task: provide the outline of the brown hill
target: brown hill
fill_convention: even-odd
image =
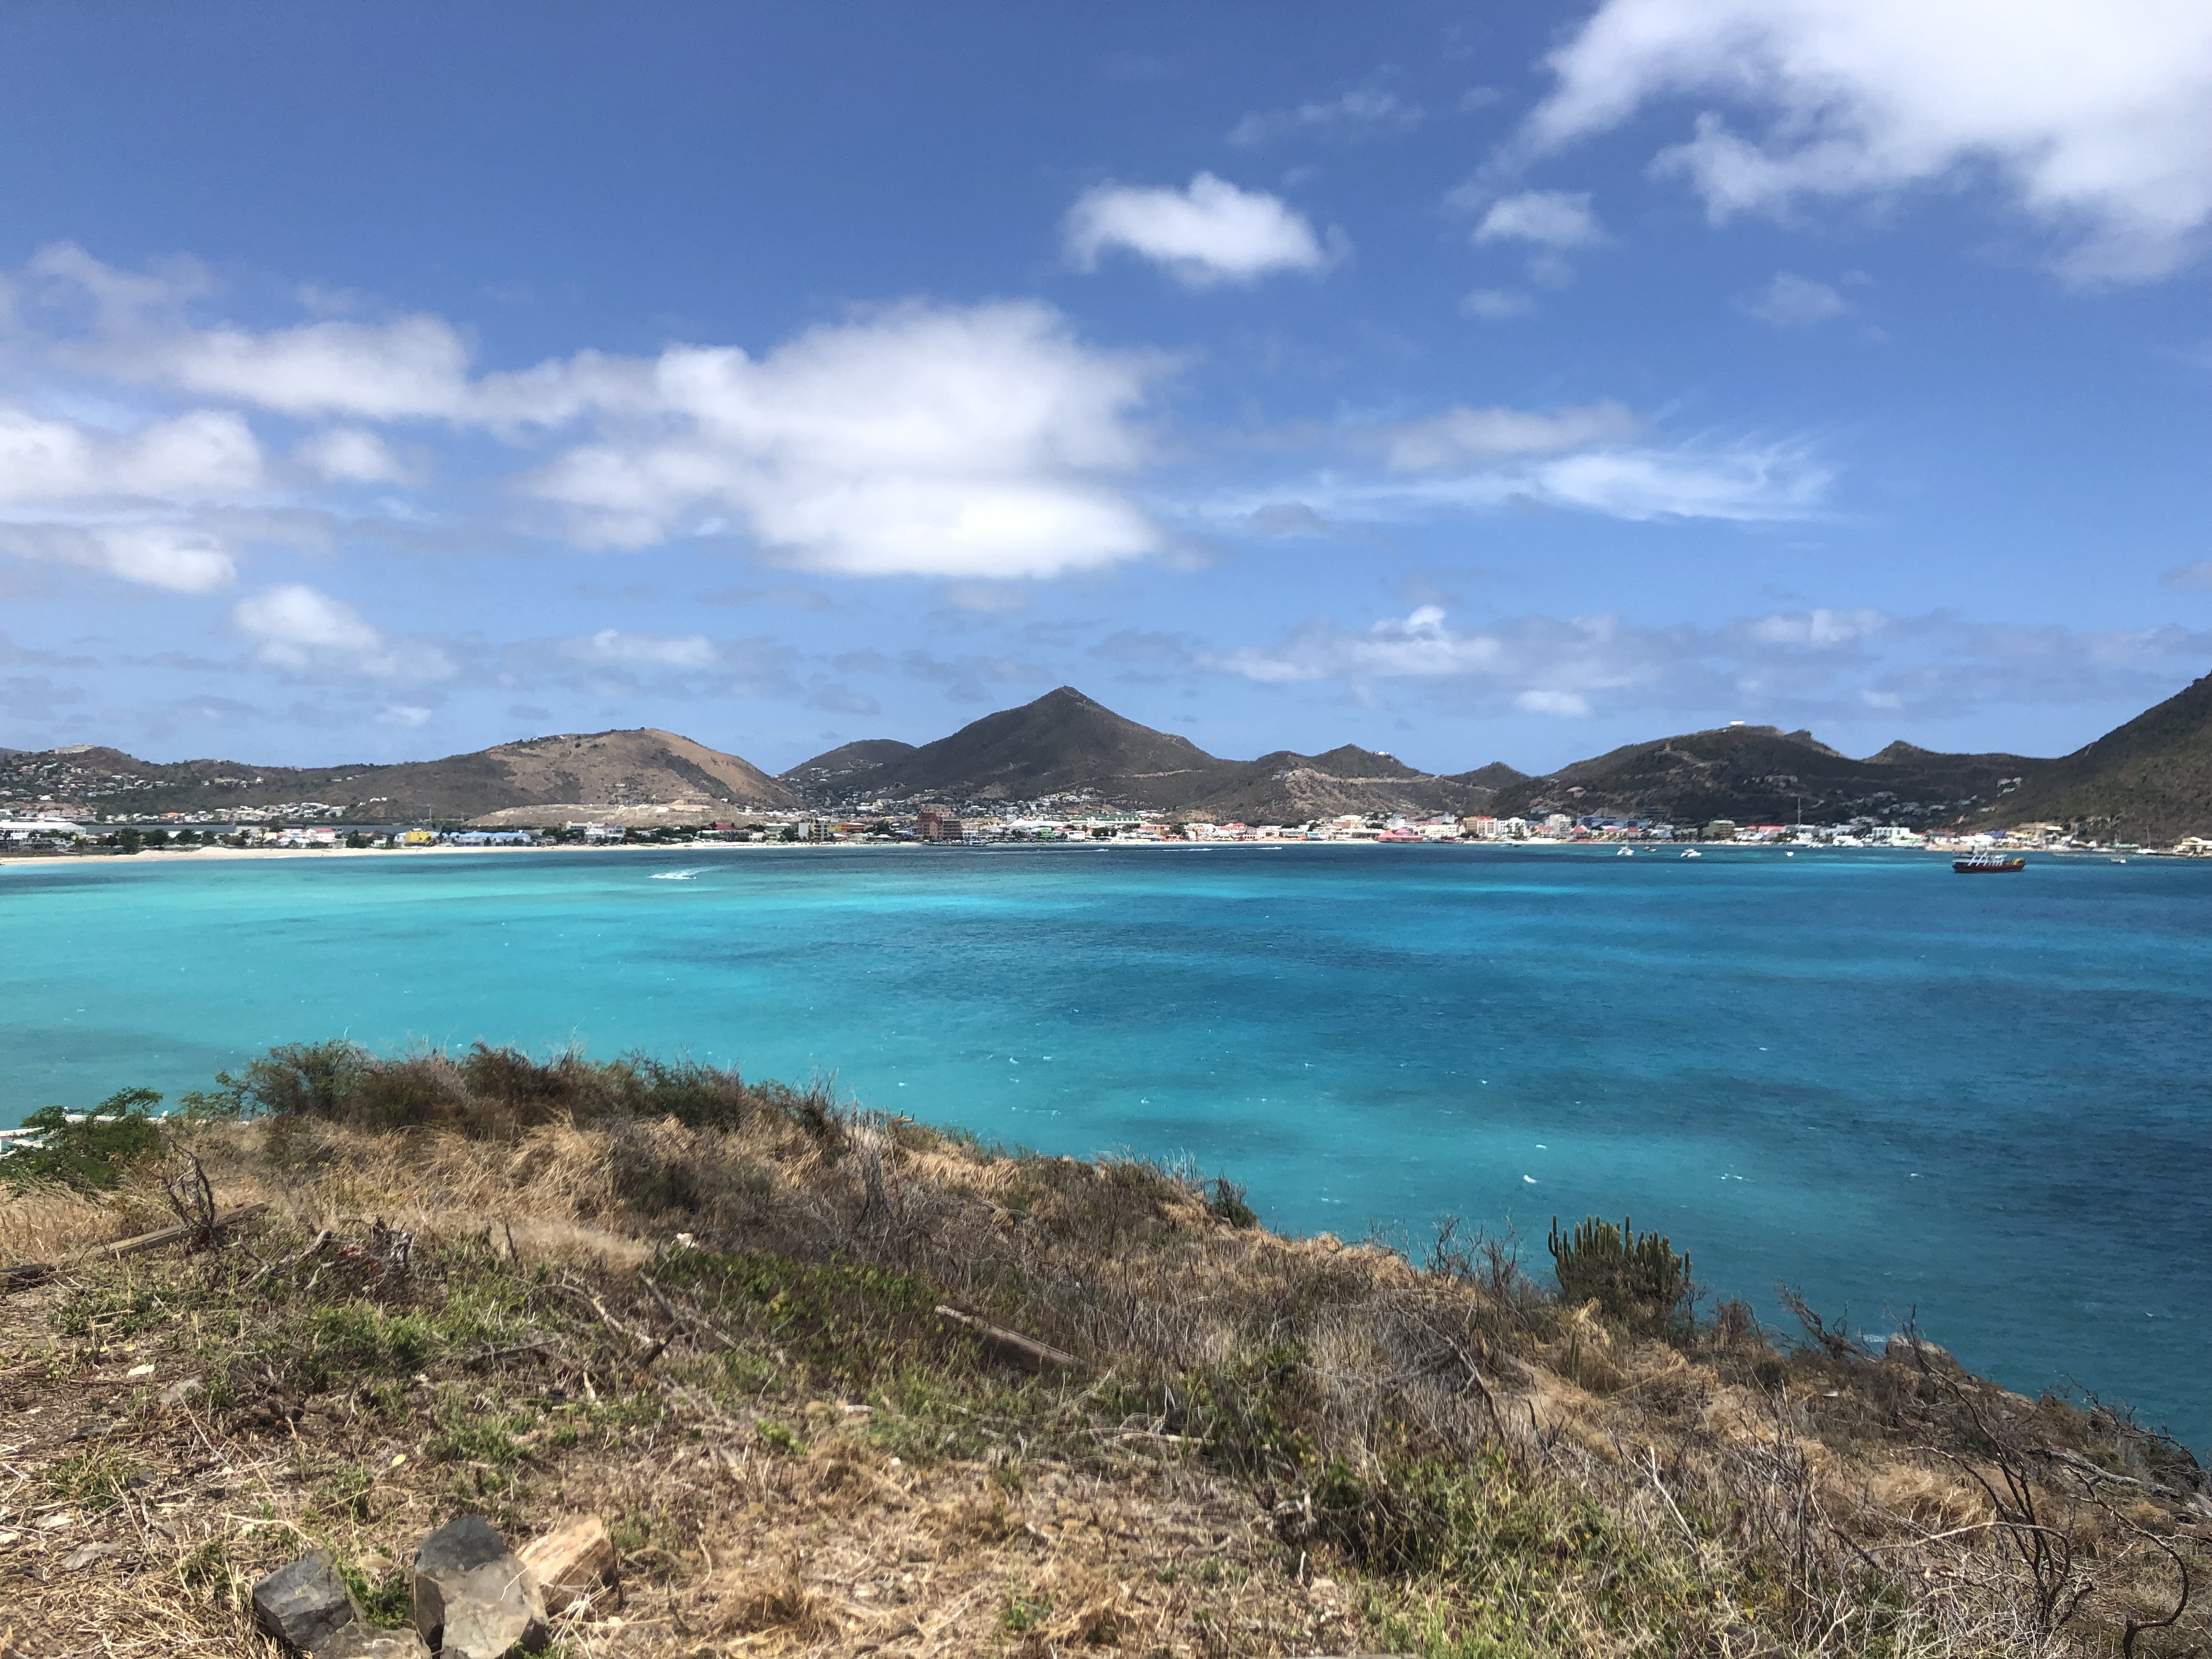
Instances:
[[[1245,763],[1228,763],[1235,776],[1188,805],[1186,816],[1217,820],[1240,820],[1249,823],[1293,823],[1353,812],[1461,813],[1486,811],[1496,793],[1491,787],[1422,773],[1389,755],[1347,744],[1316,757],[1283,750]]]
[[[703,806],[788,808],[799,805],[796,793],[743,760],[670,732],[649,728],[534,738],[433,761],[313,769],[262,767],[218,760],[150,763],[112,749],[83,745],[0,759],[0,802],[81,806],[110,813],[228,811],[311,803],[352,823],[398,823],[426,818],[473,819],[526,808],[578,814],[595,806],[696,804]]]
[[[1504,789],[1528,781],[1528,775],[1502,762],[1494,762],[1469,772],[1446,775],[1445,781],[1495,791]]]
[[[1690,826],[1721,817],[1751,823],[1832,822],[1865,816],[1887,822],[1943,823],[1985,808],[2053,763],[2007,754],[1945,755],[1897,743],[1866,760],[1852,760],[1802,731],[1786,732],[1772,726],[1734,725],[1626,746],[1497,790],[1496,811],[1522,817],[1559,811],[1646,817]]]
[[[915,752],[914,744],[894,739],[865,739],[845,744],[776,775],[780,781],[811,798],[836,799],[866,787],[869,777],[887,765]]]
[[[986,716],[944,739],[875,762],[876,754],[905,747],[879,743],[848,744],[782,775],[816,799],[935,799],[987,805],[1073,795],[1188,818],[1289,823],[1343,812],[1480,811],[1494,792],[1485,783],[1425,775],[1390,756],[1348,744],[1317,756],[1282,750],[1249,762],[1217,758],[1182,736],[1158,732],[1115,713],[1071,687],[1063,687],[1024,706]]]
[[[2185,836],[2212,834],[2212,676],[2206,677],[2095,741],[2057,761],[2045,763],[1984,821],[1990,827],[2041,822],[2059,822],[2085,836],[2166,845]]]
[[[1087,793],[1106,800],[1164,810],[1199,798],[1233,766],[1208,754],[1185,738],[1153,730],[1114,713],[1071,687],[1064,686],[1020,708],[993,714],[886,764],[865,780],[867,791],[888,797],[933,797],[981,803],[1033,800],[1053,795]]]

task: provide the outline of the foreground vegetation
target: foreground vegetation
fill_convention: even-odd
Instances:
[[[746,1652],[1558,1655],[2168,1655],[2206,1651],[2203,1585],[2212,1513],[2193,1459],[2107,1412],[2002,1393],[1908,1334],[1878,1358],[1804,1309],[1802,1340],[1779,1343],[1736,1304],[1697,1317],[1686,1259],[1628,1224],[1554,1230],[1543,1286],[1506,1242],[1443,1232],[1423,1255],[1264,1231],[1232,1185],[1133,1160],[1081,1162],[996,1151],[836,1100],[696,1066],[475,1051],[388,1061],[339,1044],[280,1050],[155,1121],[143,1092],[116,1097],[112,1122],[52,1122],[40,1150],[0,1160],[0,1266],[51,1263],[0,1285],[0,1644],[28,1659],[83,1651],[266,1652],[241,1607],[254,1577],[312,1546],[335,1552],[374,1620],[400,1620],[400,1555],[432,1523],[471,1510],[523,1537],[579,1509],[603,1515],[624,1553],[625,1599],[566,1620],[557,1640],[576,1655]],[[182,1244],[116,1259],[72,1254],[173,1221]]]

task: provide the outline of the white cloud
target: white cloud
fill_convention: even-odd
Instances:
[[[409,472],[383,439],[375,433],[360,428],[337,428],[318,433],[302,441],[293,451],[294,459],[329,482],[341,483],[393,483],[405,481]]]
[[[1279,481],[1255,493],[1228,493],[1197,506],[1197,514],[1226,531],[1255,528],[1259,513],[1272,525],[1294,508],[1334,524],[1416,520],[1447,512],[1541,506],[1593,513],[1631,521],[1675,519],[1758,523],[1802,520],[1819,513],[1833,477],[1804,443],[1702,441],[1665,448],[1626,443],[1643,425],[1626,407],[1607,401],[1547,415],[1505,409],[1452,410],[1423,422],[1348,431],[1346,441],[1356,449],[1381,449],[1389,474],[1361,476],[1335,470],[1297,484]]]
[[[1527,314],[1534,309],[1534,301],[1527,294],[1511,290],[1479,289],[1472,291],[1462,300],[1461,308],[1463,313],[1489,320],[1500,320]]]
[[[1555,453],[1628,441],[1639,434],[1644,424],[1622,404],[1606,399],[1582,408],[1569,408],[1548,415],[1501,407],[1474,409],[1460,406],[1428,418],[1387,430],[1387,465],[1397,471],[1426,471],[1508,457]]]
[[[302,584],[284,584],[246,596],[232,609],[232,625],[259,644],[256,654],[266,665],[294,672],[347,674],[386,680],[432,680],[451,676],[453,665],[435,647],[390,639],[343,602]]]
[[[1049,307],[1011,302],[963,308],[908,305],[810,331],[757,357],[736,349],[680,344],[647,359],[589,352],[471,379],[465,338],[442,319],[417,315],[381,324],[331,319],[264,333],[188,327],[169,296],[149,296],[78,250],[58,249],[42,274],[94,295],[125,291],[88,338],[64,343],[66,355],[120,379],[223,395],[299,417],[338,415],[362,423],[431,419],[483,429],[512,444],[574,428],[548,462],[514,483],[521,499],[555,510],[558,529],[582,545],[640,548],[690,534],[745,534],[772,560],[836,574],[989,578],[1055,575],[1157,552],[1160,534],[1122,483],[1144,455],[1135,417],[1169,364],[1162,355],[1095,349],[1079,342]],[[295,452],[301,467],[335,483],[409,483],[408,469],[379,432],[346,423],[307,438]],[[20,433],[13,475],[53,474],[58,432]],[[259,460],[242,418],[203,412],[182,421],[228,423],[242,478]],[[78,484],[99,471],[94,457],[61,457]],[[7,433],[0,430],[0,501],[11,477]]]
[[[1288,650],[1273,653],[1247,648],[1227,658],[1206,659],[1207,664],[1262,682],[1311,680],[1334,676],[1351,678],[1437,678],[1493,672],[1500,665],[1503,648],[1498,641],[1485,635],[1459,635],[1448,628],[1441,606],[1420,606],[1405,618],[1380,620],[1361,633],[1346,635],[1330,629],[1305,629]]]
[[[95,526],[84,532],[99,552],[98,567],[125,580],[185,593],[204,593],[230,585],[236,576],[232,554],[216,537],[185,526],[151,524]]]
[[[1141,556],[1159,547],[1158,532],[1115,483],[1143,453],[1131,416],[1165,365],[1158,358],[1095,350],[1075,341],[1049,307],[1003,303],[961,310],[908,306],[865,321],[815,329],[757,360],[736,349],[676,348],[651,365],[652,405],[641,419],[614,410],[597,439],[571,449],[525,483],[529,492],[568,511],[577,538],[604,545],[642,546],[735,516],[769,553],[796,566],[843,574],[994,578],[1046,576]]]
[[[1384,618],[1359,631],[1346,631],[1327,621],[1307,623],[1273,651],[1248,647],[1221,656],[1200,656],[1201,665],[1265,684],[1338,679],[1359,687],[1376,681],[1466,682],[1480,687],[1481,695],[1528,712],[1578,716],[1591,713],[1589,692],[1627,688],[1647,673],[1652,642],[1605,617],[1560,620],[1531,617],[1467,633],[1451,628],[1443,606],[1419,605],[1403,618]]]
[[[1623,124],[1650,101],[1678,94],[1724,102],[1767,122],[1764,130],[1745,137],[1716,108],[1698,114],[1692,137],[1657,158],[1661,172],[1688,178],[1717,222],[1742,212],[1784,210],[1804,198],[1869,196],[1996,174],[2021,206],[2057,236],[2060,270],[2076,281],[2145,281],[2167,276],[2203,252],[2212,216],[2212,8],[2197,0],[1608,0],[1579,33],[1548,59],[1559,85],[1528,123],[1527,146],[1546,151]]]
[[[1824,648],[1856,645],[1887,629],[1891,620],[1878,610],[1863,608],[1852,610],[1817,608],[1803,612],[1772,615],[1747,623],[1748,635],[1761,643]]]
[[[74,524],[0,522],[0,550],[15,556],[66,563],[174,592],[191,594],[209,592],[230,585],[235,576],[234,559],[220,537],[186,526],[158,523]]]
[[[1781,271],[1758,294],[1741,304],[1747,313],[1775,327],[1796,327],[1817,324],[1846,314],[1851,307],[1832,285]]]
[[[1102,253],[1119,249],[1153,260],[1192,288],[1247,282],[1279,271],[1322,272],[1334,262],[1307,221],[1275,195],[1243,190],[1203,171],[1183,190],[1108,185],[1095,186],[1077,200],[1063,227],[1067,256],[1079,270],[1094,270]]]
[[[1949,612],[1902,618],[1869,609],[1821,608],[1735,620],[1716,626],[1632,623],[1614,617],[1519,617],[1461,630],[1433,604],[1353,630],[1323,618],[1302,625],[1274,646],[1194,655],[1199,665],[1265,684],[1338,681],[1364,697],[1380,683],[1400,682],[1462,712],[1534,714],[1567,719],[1632,712],[1646,721],[1670,716],[1686,724],[1721,715],[1801,722],[1810,718],[1860,720],[1871,710],[1953,716],[1978,705],[2008,702],[2146,702],[2172,693],[2212,650],[2212,635],[2177,627],[2109,632],[1976,624]]]
[[[2160,579],[2164,586],[2173,588],[2185,590],[2212,589],[2212,558],[2197,561],[2166,571]]]
[[[951,609],[978,615],[1004,617],[1024,612],[1030,605],[1030,595],[1020,586],[986,582],[949,583],[940,592],[942,603]]]
[[[1824,499],[1832,475],[1796,445],[1740,446],[1716,452],[1609,452],[1564,457],[1534,470],[1530,480],[1537,498],[1633,521],[1665,518],[1707,519],[1752,522],[1793,520],[1810,515]]]
[[[0,408],[0,549],[16,556],[60,562],[176,592],[206,593],[234,580],[234,558],[220,537],[190,522],[196,509],[252,494],[262,481],[260,448],[245,422],[232,412],[201,410],[119,434],[11,408]]]
[[[683,670],[705,670],[715,667],[718,655],[712,643],[702,635],[672,636],[641,634],[606,629],[589,636],[566,641],[560,647],[563,654],[593,665],[659,667]]]
[[[1513,699],[1514,706],[1523,712],[1559,718],[1589,718],[1594,711],[1589,702],[1582,693],[1553,689],[1539,689],[1520,691]]]
[[[377,420],[463,418],[475,412],[466,343],[451,325],[434,316],[417,315],[378,325],[333,320],[258,334],[235,328],[179,331],[150,339],[127,338],[102,354],[110,365],[130,378],[161,380],[198,394],[225,396],[302,417],[337,415]]]
[[[1227,137],[1230,143],[1242,148],[1256,148],[1275,139],[1295,133],[1366,129],[1409,130],[1425,119],[1426,111],[1386,89],[1370,86],[1352,89],[1334,99],[1309,101],[1291,108],[1246,114]]]
[[[1605,239],[1591,210],[1589,194],[1555,191],[1528,191],[1503,198],[1491,205],[1473,235],[1477,243],[1511,240],[1528,241],[1554,249],[1595,246]]]
[[[90,504],[119,500],[193,501],[235,497],[258,484],[262,471],[259,448],[246,422],[230,412],[200,410],[124,434],[109,434],[65,421],[42,417],[18,409],[0,409],[0,507]]]

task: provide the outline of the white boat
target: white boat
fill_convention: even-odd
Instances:
[[[1697,859],[1702,856],[1701,853],[1694,848],[1683,852],[1680,856],[1684,859]]]

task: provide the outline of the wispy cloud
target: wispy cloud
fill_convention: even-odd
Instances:
[[[350,605],[304,584],[285,584],[252,593],[238,602],[230,615],[234,628],[258,645],[256,655],[264,665],[300,676],[428,683],[450,678],[457,670],[445,652],[434,644],[406,638],[393,638],[363,618]]]
[[[1389,682],[1422,684],[1443,702],[1468,711],[1583,718],[1628,711],[1695,717],[1866,719],[1879,714],[1952,714],[1984,704],[2026,701],[2124,702],[2166,696],[2212,646],[2212,633],[2172,628],[2125,632],[2013,627],[1973,623],[1949,612],[1902,618],[1870,608],[1818,608],[1738,618],[1719,626],[1633,623],[1613,616],[1517,617],[1474,627],[1455,627],[1443,606],[1430,605],[1355,629],[1318,617],[1271,644],[1197,654],[1199,665],[1262,684],[1338,682],[1355,690]]]
[[[1401,471],[1434,471],[1507,457],[1560,453],[1628,441],[1640,434],[1645,424],[1619,402],[1605,400],[1587,406],[1544,413],[1496,406],[1479,409],[1459,406],[1425,419],[1385,428],[1378,434],[1385,444],[1388,465]]]
[[[1834,476],[1808,441],[1701,436],[1661,443],[1647,422],[1616,400],[1547,411],[1460,406],[1406,422],[1350,424],[1336,430],[1337,463],[1302,480],[1278,479],[1256,490],[1224,492],[1193,506],[1204,521],[1248,533],[1310,533],[1315,526],[1410,520],[1516,506],[1588,512],[1628,521],[1699,519],[1751,524],[1806,519],[1820,513]]]
[[[1510,289],[1479,289],[1471,291],[1462,300],[1461,309],[1464,314],[1494,321],[1524,316],[1534,310],[1534,299],[1526,293]]]
[[[1501,198],[1490,205],[1472,235],[1478,245],[1507,240],[1527,242],[1557,250],[1588,247],[1602,242],[1606,239],[1591,208],[1589,193],[1542,191],[1524,192]]]
[[[1832,285],[1785,272],[1778,272],[1761,290],[1739,303],[1747,313],[1777,328],[1806,327],[1844,316],[1852,309],[1849,302]]]
[[[664,635],[629,632],[609,628],[587,636],[562,642],[561,652],[576,660],[596,666],[639,666],[702,671],[713,669],[719,660],[714,647],[703,635]]]
[[[2202,257],[2212,224],[2212,9],[2194,0],[2078,0],[2024,8],[1999,0],[1836,5],[1823,0],[1609,0],[1548,60],[1558,85],[1526,125],[1523,149],[1542,154],[1621,126],[1649,105],[1676,96],[1711,102],[1693,117],[1692,137],[1658,155],[1656,171],[1690,181],[1717,222],[1748,212],[1779,213],[1818,198],[1876,198],[1917,186],[1948,187],[1983,172],[1996,176],[2013,202],[2051,230],[2061,272],[2081,282],[2154,281]],[[1730,122],[1742,114],[1764,125],[1745,134]]]
[[[1241,148],[1255,149],[1278,139],[1297,135],[1362,133],[1409,131],[1425,119],[1426,111],[1388,89],[1369,82],[1328,99],[1308,101],[1291,107],[1247,113],[1228,134],[1228,142]]]

